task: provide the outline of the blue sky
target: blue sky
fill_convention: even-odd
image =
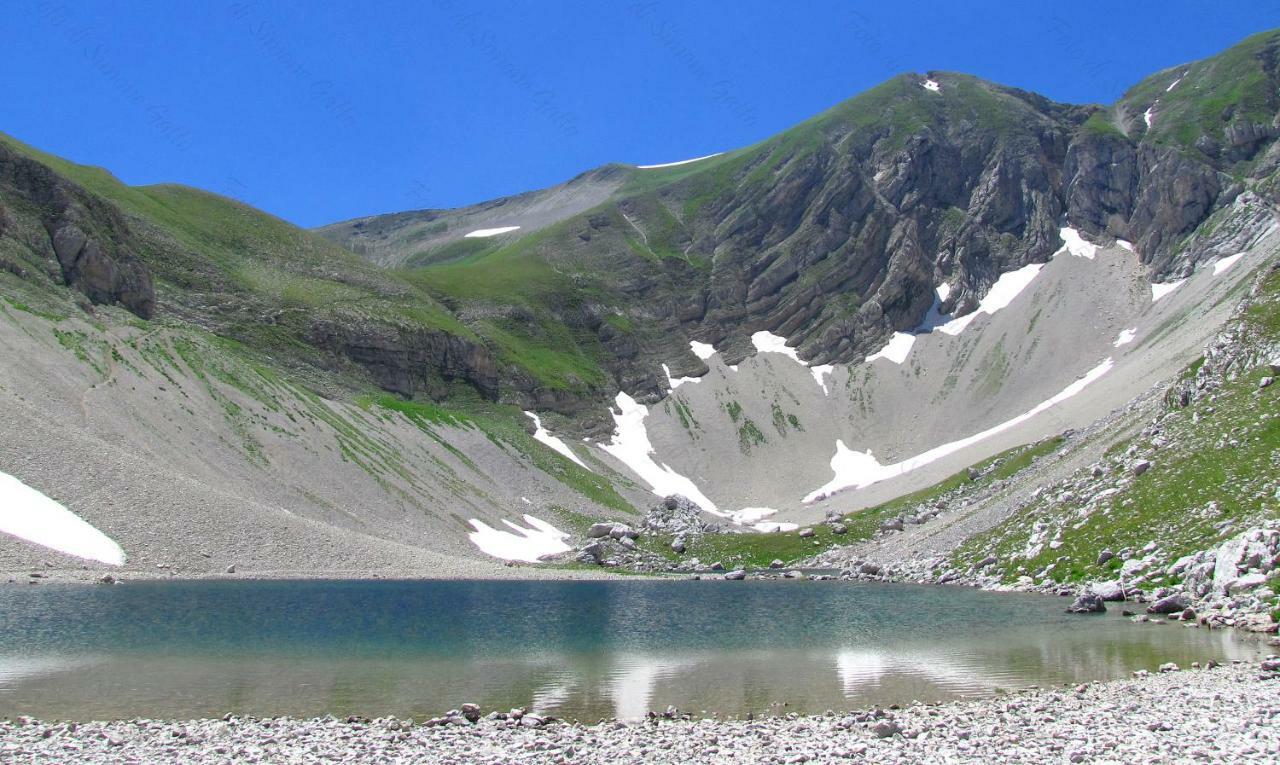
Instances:
[[[1215,53],[1252,33],[1280,25],[1280,6],[1274,2],[1053,3],[1051,8],[1024,2],[681,2],[633,0],[614,2],[473,3],[460,0],[355,3],[335,2],[12,0],[2,16],[0,131],[75,161],[107,167],[128,183],[180,182],[227,194],[307,227],[377,212],[460,205],[553,184],[605,162],[660,163],[743,146],[778,132],[899,72],[937,69],[967,72],[1071,102],[1109,102],[1151,71]]]

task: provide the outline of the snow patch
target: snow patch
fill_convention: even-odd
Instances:
[[[937,328],[945,334],[958,335],[978,316],[982,314],[991,315],[1006,307],[1031,283],[1045,264],[1030,264],[1020,269],[1002,274],[979,304],[978,308],[969,314],[953,319]]]
[[[811,366],[810,370],[815,380],[823,390],[824,395],[829,395],[829,391],[824,377],[834,371],[834,366],[830,364]]]
[[[534,439],[548,446],[585,469],[592,470],[559,438],[554,436],[542,426],[540,419],[536,414],[530,411],[523,412],[534,421],[535,427]]]
[[[764,533],[786,532],[798,530],[799,526],[797,523],[783,522],[761,522],[750,526],[755,530]]]
[[[776,509],[765,507],[747,507],[729,514],[730,519],[741,525],[748,525],[757,522],[778,512]]]
[[[1213,268],[1213,272],[1214,276],[1218,276],[1229,269],[1247,253],[1242,252],[1235,255],[1222,258],[1215,262]]]
[[[1178,77],[1166,88],[1166,92],[1169,92],[1173,90],[1175,86],[1179,84],[1185,75],[1185,74]]]
[[[786,345],[786,338],[767,331],[758,331],[751,336],[751,340],[758,353],[778,353],[786,356],[803,366],[808,366],[800,359],[796,350]],[[833,365],[826,364],[808,367],[815,381],[822,389],[825,396],[830,394],[824,377],[834,371]],[[737,364],[729,367],[733,371],[737,372]]]
[[[616,429],[609,444],[599,444],[602,449],[616,458],[650,486],[652,492],[658,496],[663,497],[673,494],[683,495],[713,514],[722,515],[710,499],[706,497],[692,480],[678,473],[665,464],[659,464],[653,459],[654,450],[649,440],[644,422],[649,410],[624,392],[619,392],[614,399],[620,413],[613,413]]]
[[[1152,302],[1158,301],[1178,288],[1187,280],[1183,279],[1177,281],[1163,284],[1155,283],[1151,284],[1152,292]]]
[[[700,161],[721,155],[724,152],[716,152],[716,153],[679,161],[658,164],[642,165],[635,165],[639,169],[655,169],[678,166]]]
[[[692,377],[672,378],[668,365],[664,363],[661,365],[668,382],[669,389],[673,391],[682,384],[688,382],[696,383],[700,382],[700,378]]]
[[[1072,255],[1093,260],[1099,247],[1084,240],[1076,229],[1069,227],[1062,227],[1059,233],[1064,243],[1063,247]]]
[[[939,301],[944,302],[948,299],[951,291],[951,286],[946,283],[942,283],[935,288],[935,293]]]
[[[895,364],[902,364],[910,353],[916,337],[914,333],[895,332],[884,348],[874,354],[867,356],[865,360],[868,364],[880,358],[885,359]]]
[[[696,341],[691,341],[690,344],[691,351],[700,359],[704,361],[710,359],[717,351],[710,343],[703,343]]]
[[[464,238],[485,238],[499,235],[520,229],[522,227],[518,226],[511,226],[474,230],[464,235]]]
[[[117,566],[125,563],[126,557],[119,544],[61,504],[10,475],[0,472],[0,532],[73,556]]]
[[[1134,245],[1130,242],[1126,240],[1118,239],[1116,241],[1116,245],[1130,252],[1134,252]]]
[[[504,519],[503,523],[512,531],[503,531],[489,526],[482,521],[473,518],[469,522],[474,531],[469,534],[469,539],[483,552],[499,559],[529,562],[538,562],[540,557],[568,551],[572,548],[564,541],[569,535],[557,529],[549,523],[526,513],[522,518],[528,526],[524,527]]]
[[[1120,347],[1129,344],[1135,339],[1137,330],[1136,328],[1122,330],[1113,344],[1114,347]]]
[[[751,340],[758,353],[778,353],[786,356],[803,365],[795,349],[786,345],[786,338],[767,331],[758,331],[751,336]]]
[[[1152,127],[1154,114],[1154,104],[1144,112],[1143,117],[1146,126],[1149,130]]]
[[[859,452],[850,449],[839,439],[836,443],[836,453],[829,462],[835,476],[831,481],[806,496],[802,501],[809,503],[843,489],[852,488],[860,489],[885,480],[901,476],[1027,421],[1055,405],[1073,397],[1111,370],[1115,363],[1110,357],[1066,387],[1061,392],[1024,413],[971,436],[941,445],[915,456],[894,464],[882,465],[873,455],[871,451]]]
[[[930,79],[926,79],[922,84],[921,82],[922,87],[931,92],[940,93],[940,87],[937,81]]]

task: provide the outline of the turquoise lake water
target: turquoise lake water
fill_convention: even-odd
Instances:
[[[0,587],[0,718],[26,714],[48,719],[182,718],[225,714],[410,716],[420,720],[473,700],[487,709],[520,706],[570,719],[629,718],[674,705],[685,711],[722,715],[816,712],[990,694],[1013,688],[1120,677],[1161,664],[1254,657],[1260,649],[1227,633],[1169,624],[1134,625],[1117,613],[1085,616],[1065,615],[1066,598],[980,592],[963,588],[830,582],[706,582],[633,580],[600,582],[412,581],[256,581],[128,583],[116,586],[54,585]]]

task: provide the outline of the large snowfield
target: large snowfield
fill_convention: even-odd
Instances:
[[[112,565],[124,565],[126,557],[119,544],[61,504],[10,475],[0,472],[0,531],[48,548],[71,555]]]

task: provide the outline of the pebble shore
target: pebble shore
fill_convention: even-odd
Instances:
[[[228,718],[221,720],[171,721],[138,720],[103,723],[46,723],[22,718],[0,723],[0,761],[8,763],[329,763],[333,762],[458,764],[681,763],[1166,763],[1272,763],[1280,761],[1280,659],[1211,668],[1167,668],[1160,673],[1067,688],[1031,690],[997,697],[907,708],[748,720],[685,719],[678,714],[639,722],[608,721],[593,725],[489,719],[431,726],[407,720],[291,719]]]

